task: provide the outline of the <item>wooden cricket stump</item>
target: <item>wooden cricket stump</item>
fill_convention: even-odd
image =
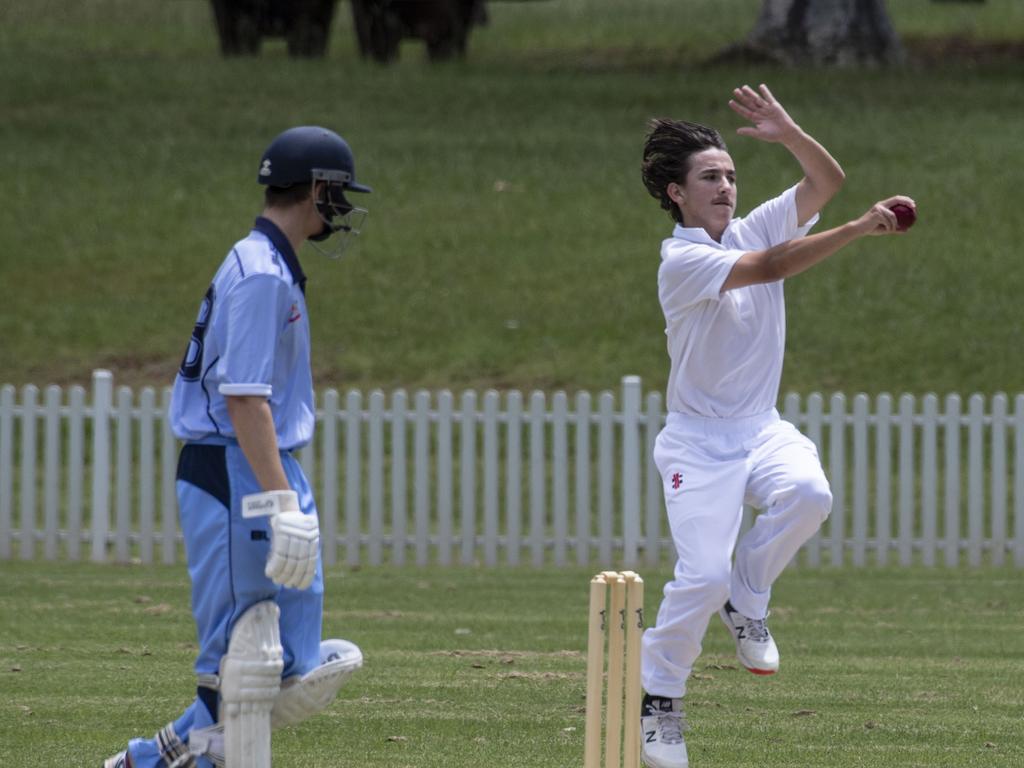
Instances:
[[[587,670],[584,768],[640,768],[640,707],[641,703],[640,646],[644,625],[643,613],[644,587],[642,578],[633,571],[616,572],[606,571],[594,576],[590,582]],[[605,662],[605,635],[607,635],[607,666]]]

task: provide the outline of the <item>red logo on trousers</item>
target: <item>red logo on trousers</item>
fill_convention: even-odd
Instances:
[[[671,482],[673,490],[678,490],[681,486],[683,478],[681,473],[677,472],[672,475]]]

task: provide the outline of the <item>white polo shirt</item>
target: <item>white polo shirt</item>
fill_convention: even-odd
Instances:
[[[304,295],[306,278],[287,238],[270,220],[260,217],[247,237],[236,243],[216,274],[204,298],[182,365],[174,382],[170,412],[172,432],[180,439],[195,442],[230,442],[236,437],[227,409],[226,396],[259,396],[268,399],[280,450],[293,450],[311,441],[316,423],[310,361],[310,330]]]
[[[785,340],[785,312],[782,280],[720,292],[735,262],[746,252],[765,249],[806,234],[818,219],[817,213],[803,226],[798,226],[794,186],[751,211],[746,217],[732,219],[718,243],[701,228],[674,227],[673,236],[663,242],[658,276],[659,298],[666,322],[667,345],[671,363],[667,394],[668,411],[710,418],[742,418],[767,412],[776,406],[782,369]]]

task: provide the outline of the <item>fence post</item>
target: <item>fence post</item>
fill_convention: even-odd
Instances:
[[[868,422],[869,418],[868,395],[860,393],[853,398],[853,501],[852,505],[853,519],[852,523],[853,545],[852,561],[854,566],[861,568],[866,565],[868,526],[868,503],[869,483],[868,460]]]
[[[392,543],[391,560],[395,566],[405,565],[407,542],[407,514],[406,443],[407,395],[404,390],[397,390],[392,393],[391,404],[392,410],[391,433],[391,496],[392,518]]]
[[[448,390],[441,390],[437,396],[436,467],[436,484],[438,547],[437,563],[446,566],[451,565],[453,561],[454,530],[453,461],[454,395]],[[485,451],[489,448],[485,434]],[[497,414],[497,403],[492,406]],[[492,512],[496,518],[496,505]],[[492,425],[496,431],[496,421]],[[496,444],[493,448],[496,457]],[[494,539],[498,538],[495,530]],[[496,440],[496,434],[491,437]],[[495,492],[497,483],[495,478]]]
[[[140,525],[139,556],[142,563],[149,564],[153,562],[154,544],[155,500],[155,423],[156,419],[155,392],[151,387],[144,387],[140,394],[139,455],[139,517]]]
[[[546,458],[545,419],[546,399],[543,392],[533,391],[529,401],[529,510],[530,529],[528,539],[532,563],[536,568],[544,564],[544,548],[547,518],[546,507]]]
[[[82,545],[82,521],[85,465],[84,461],[86,393],[84,388],[76,385],[70,388],[69,402],[67,481],[68,492],[67,501],[67,528],[68,532],[67,549],[68,558],[73,561],[79,561]]]
[[[114,541],[115,561],[121,563],[130,563],[131,516],[132,500],[131,496],[132,480],[132,408],[133,394],[130,388],[123,386],[118,388],[115,414],[116,424],[115,495],[114,513],[115,531]]]
[[[590,424],[591,398],[588,392],[582,391],[577,393],[575,400],[575,505],[576,564],[585,565],[589,563],[591,551],[591,510],[590,463],[591,459]]]
[[[507,416],[506,441],[506,492],[505,497],[506,519],[506,560],[509,565],[519,565],[522,546],[521,538],[522,532],[521,508],[522,484],[521,453],[522,449],[522,394],[517,390],[508,391],[506,402]]]
[[[170,414],[171,396],[171,387],[163,387],[160,406],[162,423],[160,431],[160,487],[161,529],[161,559],[164,564],[174,564],[177,559],[178,516],[176,486],[176,462],[178,454],[176,439],[172,431]]]
[[[883,566],[888,563],[890,542],[892,535],[891,512],[891,441],[892,397],[887,393],[881,393],[876,400],[876,450],[875,454],[876,498],[876,565]]]
[[[323,395],[323,410],[320,424],[321,434],[321,463],[322,495],[318,506],[321,512],[321,555],[324,566],[331,567],[337,562],[338,542],[338,490],[339,486],[338,451],[339,393],[332,388],[325,391]]]
[[[4,385],[0,390],[0,559],[10,559],[12,551],[12,511],[13,489],[12,475],[14,466],[13,455],[13,431],[15,392],[13,385]]]
[[[622,459],[622,526],[624,543],[623,559],[625,566],[632,567],[637,563],[638,547],[640,536],[640,416],[642,392],[641,377],[632,375],[622,378],[623,399],[622,404],[623,428]]]
[[[500,396],[496,390],[490,389],[485,393],[483,403],[484,420],[483,437],[484,483],[483,499],[484,513],[484,564],[489,567],[497,566],[500,534],[499,491],[499,418]],[[451,518],[449,506],[447,537],[450,545],[451,539]]]
[[[20,547],[20,557],[24,560],[34,559],[36,524],[36,475],[37,415],[38,387],[30,384],[24,387],[22,391],[21,436],[21,480],[19,489],[21,494]]]
[[[370,564],[376,566],[383,563],[384,523],[384,479],[385,475],[384,450],[385,394],[379,390],[373,390],[369,398],[369,432],[368,436],[369,470],[369,518],[370,534],[368,559]]]
[[[362,399],[361,392],[351,389],[346,395],[345,416],[345,521],[346,565],[351,566],[361,565],[361,421]]]
[[[842,394],[836,393],[830,398],[829,429],[829,457],[833,503],[830,519],[830,535],[831,567],[843,566],[846,530],[846,486],[845,471],[846,467],[845,446],[846,437],[845,428],[846,400]]]
[[[614,479],[614,394],[605,390],[598,399],[598,475],[597,479],[598,495],[598,549],[600,562],[606,569],[612,561],[614,545],[614,501],[613,497]]]
[[[44,528],[45,532],[44,555],[47,560],[56,560],[58,553],[59,516],[58,518],[60,458],[61,449],[60,440],[60,410],[63,394],[61,388],[55,385],[47,387],[45,400],[44,461]]]
[[[552,488],[552,519],[554,535],[554,564],[559,567],[565,566],[567,561],[568,517],[568,444],[567,440],[568,398],[564,391],[555,392],[552,401],[552,457],[551,466]]]
[[[92,475],[91,508],[92,553],[91,558],[94,562],[104,562],[106,558],[106,548],[110,522],[110,422],[113,394],[113,378],[110,371],[100,369],[93,372],[92,418],[93,423],[92,444]]]
[[[900,566],[908,566],[912,564],[913,558],[914,528],[914,478],[913,474],[914,460],[914,416],[915,404],[914,397],[908,393],[900,396],[898,407],[899,473],[898,508],[898,540],[899,560]]]
[[[967,500],[967,548],[968,562],[971,567],[981,566],[982,554],[982,540],[984,533],[984,514],[985,492],[983,479],[984,467],[983,463],[984,397],[979,394],[973,394],[968,401],[968,448],[967,463],[968,477]]]
[[[960,484],[961,400],[958,394],[951,394],[946,397],[946,405],[944,417],[945,459],[945,525],[944,529],[945,547],[945,563],[949,568],[959,565],[960,531]]]
[[[1006,433],[1008,400],[1005,394],[998,393],[992,398],[991,405],[992,426],[991,431],[991,565],[1003,566],[1006,558],[1007,530],[1007,484]]]
[[[429,564],[430,524],[430,420],[431,393],[425,390],[418,390],[414,398],[413,469],[414,486],[413,491],[413,514],[415,537],[414,553],[416,565],[423,566]]]
[[[931,393],[924,396],[922,408],[923,418],[921,464],[921,493],[922,497],[921,508],[923,547],[922,562],[925,566],[934,567],[936,563],[936,555],[938,523],[938,482],[937,457],[938,453],[937,440],[939,422],[938,411],[938,397]]]
[[[461,397],[460,408],[460,488],[461,564],[470,565],[474,563],[476,551],[476,454],[476,416],[477,400],[475,391],[464,391]]]
[[[1017,567],[1024,567],[1024,394],[1017,394],[1014,400],[1013,428],[1014,436],[1013,440],[1014,450],[1013,490],[1013,517],[1014,523],[1013,532],[1013,564]]]

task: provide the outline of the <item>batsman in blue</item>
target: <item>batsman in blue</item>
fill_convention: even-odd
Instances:
[[[104,768],[205,768],[227,764],[257,768],[270,765],[270,729],[295,724],[324,709],[363,660],[359,647],[345,640],[321,640],[323,595],[318,516],[310,484],[293,453],[313,439],[315,420],[305,276],[297,253],[306,240],[327,256],[339,258],[359,232],[367,212],[349,201],[348,194],[372,191],[356,180],[353,153],[344,138],[321,126],[298,126],[276,136],[261,157],[256,180],[264,187],[264,207],[249,233],[230,249],[205,293],[173,388],[170,417],[173,433],[184,442],[177,469],[176,489],[191,585],[191,604],[197,631],[197,695],[179,716],[159,729],[152,738],[132,738],[125,749],[104,761]]]

